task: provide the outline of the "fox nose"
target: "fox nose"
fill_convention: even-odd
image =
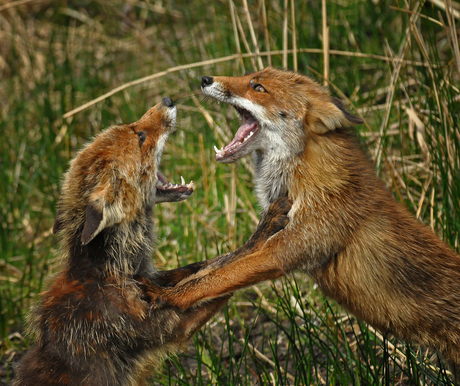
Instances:
[[[173,107],[174,105],[174,103],[170,97],[166,97],[162,99],[162,101],[163,105],[164,105],[169,108]]]
[[[203,87],[210,86],[213,82],[213,78],[208,76],[204,76],[202,77],[201,86]]]

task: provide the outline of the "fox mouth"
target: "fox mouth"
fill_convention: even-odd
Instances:
[[[167,181],[164,175],[159,171],[157,172],[156,197],[156,202],[170,202],[181,201],[189,197],[193,193],[194,189],[194,185],[193,181],[185,185],[185,179],[181,176],[181,184],[173,184]]]
[[[247,154],[243,152],[248,145],[252,143],[259,132],[259,123],[257,120],[249,111],[234,105],[235,108],[242,118],[242,123],[235,135],[233,140],[227,145],[219,150],[215,145],[214,149],[216,153],[216,161],[221,162],[228,163],[236,160]]]

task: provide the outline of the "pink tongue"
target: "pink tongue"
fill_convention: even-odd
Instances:
[[[157,176],[159,180],[162,184],[167,184],[167,181],[163,174],[159,171],[157,172]]]
[[[256,119],[252,117],[248,119],[239,127],[239,128],[235,135],[234,139],[224,148],[224,150],[228,150],[228,149],[233,147],[235,144],[243,142],[244,138],[248,136],[249,135],[251,131],[255,131],[257,128],[258,123]]]

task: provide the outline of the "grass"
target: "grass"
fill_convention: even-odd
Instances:
[[[233,109],[204,100],[199,91],[201,75],[236,75],[270,65],[295,69],[328,84],[333,94],[347,101],[351,112],[365,118],[365,124],[358,128],[362,140],[379,173],[399,201],[403,201],[415,215],[459,251],[460,226],[460,164],[459,107],[458,2],[325,0],[326,16],[321,2],[256,0],[223,0],[214,2],[82,1],[29,1],[0,4],[0,186],[0,383],[7,384],[12,376],[11,366],[30,343],[23,329],[24,315],[56,268],[55,256],[56,246],[52,231],[60,179],[74,153],[92,136],[111,124],[134,121],[164,96],[171,96],[179,107],[178,132],[169,140],[162,162],[162,170],[169,180],[178,181],[181,175],[196,182],[196,192],[187,202],[156,207],[159,239],[155,260],[159,269],[169,269],[230,251],[245,242],[255,227],[259,210],[252,192],[250,159],[229,166],[215,163],[213,145],[221,146],[232,137],[237,125]],[[449,378],[436,355],[383,335],[357,320],[332,301],[324,298],[314,284],[303,276],[294,276],[272,283],[265,283],[236,295],[227,309],[195,336],[185,354],[167,361],[151,380],[154,385],[260,384],[295,385],[418,385],[449,384]],[[98,101],[76,112],[72,111],[99,97]]]

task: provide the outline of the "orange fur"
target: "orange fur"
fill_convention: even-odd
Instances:
[[[419,223],[401,204],[397,203],[376,175],[373,165],[364,154],[352,130],[361,120],[345,111],[340,101],[331,97],[328,91],[309,78],[296,73],[269,68],[240,77],[202,77],[202,89],[204,94],[235,106],[242,117],[243,123],[230,144],[217,152],[216,159],[227,164],[253,152],[255,164],[255,188],[260,204],[265,212],[270,203],[287,193],[293,203],[289,215],[290,221],[286,228],[269,239],[260,251],[231,259],[219,258],[197,274],[188,277],[176,287],[176,294],[189,288],[190,296],[178,298],[174,293],[164,293],[169,304],[185,308],[207,296],[216,296],[266,280],[273,279],[291,271],[299,270],[314,278],[324,293],[373,326],[386,333],[391,333],[404,339],[437,350],[455,367],[460,366],[460,257],[427,228]]]

